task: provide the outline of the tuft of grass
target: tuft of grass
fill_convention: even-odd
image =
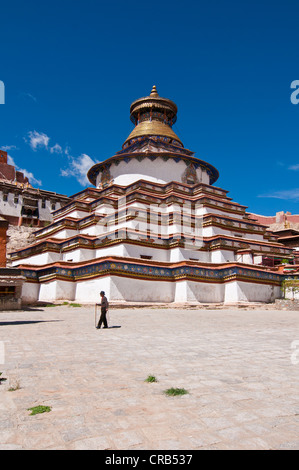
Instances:
[[[155,376],[149,375],[145,380],[145,382],[151,383],[158,382],[158,381]]]
[[[170,388],[164,391],[164,393],[168,396],[179,396],[184,395],[189,393],[186,389],[182,388]]]
[[[82,305],[78,303],[70,303],[69,306],[74,307],[82,307]]]
[[[47,406],[39,405],[40,406],[36,406],[31,408],[26,409],[29,411],[31,411],[30,416],[38,414],[46,413],[51,411],[51,407]]]

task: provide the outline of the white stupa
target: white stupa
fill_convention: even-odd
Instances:
[[[52,224],[36,232],[36,244],[11,254],[13,266],[20,266],[26,279],[23,290],[23,301],[28,302],[66,300],[90,303],[98,301],[100,291],[104,289],[110,302],[178,302],[221,303],[271,301],[280,296],[280,287],[283,276],[274,268],[267,267],[269,258],[292,259],[292,250],[285,247],[263,226],[248,217],[245,206],[232,201],[225,190],[215,186],[219,173],[212,165],[195,157],[194,153],[186,149],[172,128],[177,116],[177,106],[170,100],[159,97],[155,86],[150,95],[134,102],[131,106],[131,119],[135,127],[117,155],[93,166],[87,174],[92,186],[74,195],[70,203],[54,212]]]

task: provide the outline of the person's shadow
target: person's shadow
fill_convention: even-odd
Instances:
[[[38,320],[34,321],[34,320],[31,321],[27,320],[19,320],[15,321],[7,321],[1,322],[0,320],[0,326],[17,325],[35,324],[36,323],[54,322],[63,321],[61,320]]]
[[[96,326],[96,329],[117,329],[122,327],[120,326],[117,325],[113,326],[109,326],[105,328],[106,327],[97,328]]]

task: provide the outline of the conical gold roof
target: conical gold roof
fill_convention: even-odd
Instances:
[[[124,148],[137,138],[147,136],[155,136],[168,138],[171,142],[180,146],[184,146],[183,145],[179,138],[172,129],[172,125],[176,122],[177,108],[176,104],[172,101],[168,99],[160,97],[155,86],[154,85],[149,96],[141,98],[133,102],[130,109],[131,120],[135,125],[135,127],[123,145]]]

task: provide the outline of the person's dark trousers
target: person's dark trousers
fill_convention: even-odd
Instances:
[[[102,323],[104,324],[104,328],[108,328],[107,320],[106,315],[107,312],[105,308],[101,308],[101,313],[100,320],[99,320],[97,328],[101,328]]]

